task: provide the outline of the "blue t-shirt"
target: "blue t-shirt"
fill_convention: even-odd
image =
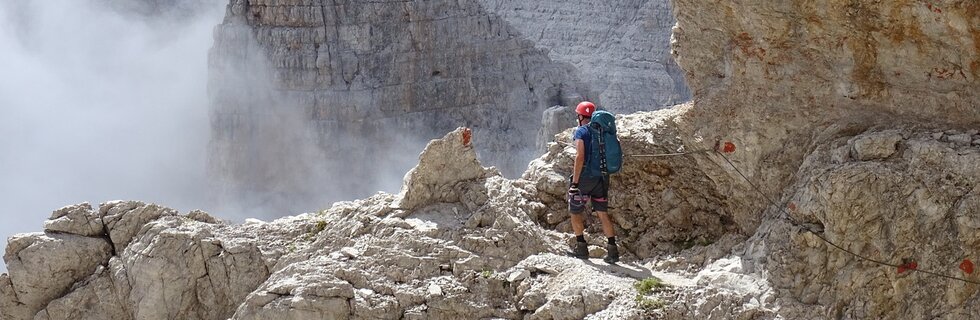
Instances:
[[[592,168],[597,165],[591,164],[592,140],[591,135],[591,131],[588,126],[588,124],[580,126],[574,131],[573,138],[573,143],[577,144],[576,140],[582,140],[584,143],[585,162],[582,171],[581,176],[588,177],[597,177],[602,175],[598,167]]]

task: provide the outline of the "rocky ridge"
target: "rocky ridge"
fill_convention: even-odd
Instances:
[[[851,317],[894,316],[897,306],[822,310],[820,306],[835,306],[821,290],[862,293],[869,281],[896,281],[910,287],[922,277],[892,274],[892,270],[860,263],[815,239],[786,218],[768,220],[750,238],[743,234],[719,190],[692,190],[686,183],[712,181],[697,165],[657,158],[630,158],[630,164],[614,181],[615,188],[616,218],[628,262],[618,266],[563,257],[568,239],[568,224],[560,198],[571,150],[558,142],[518,180],[508,180],[477,162],[470,131],[461,129],[431,143],[420,157],[420,164],[406,176],[403,192],[337,204],[327,210],[271,221],[229,225],[199,211],[185,215],[151,204],[123,201],[104,203],[97,211],[86,203],[55,210],[42,233],[19,235],[11,240],[5,256],[11,274],[0,277],[0,319],[121,319],[186,318],[201,319],[426,318],[488,317],[537,319],[618,318],[691,318],[726,319],[736,314],[746,318],[800,317],[844,311]],[[880,207],[879,215],[900,211],[881,202],[912,193],[911,205],[936,210],[931,219],[957,220],[960,237],[936,247],[970,249],[976,196],[967,196],[947,213],[940,209],[953,203],[944,193],[925,193],[927,188],[957,193],[976,193],[965,184],[976,176],[980,146],[955,142],[959,132],[919,135],[896,131],[875,131],[839,140],[807,158],[806,178],[795,188],[793,220],[822,224],[826,236],[847,234],[851,241],[900,246],[945,230],[925,229],[898,238],[877,239],[866,222],[890,226],[885,219],[843,213],[854,208]],[[647,140],[671,135],[683,108],[621,117],[622,139],[628,150],[656,152],[681,148],[667,139]],[[934,302],[948,319],[971,314],[974,289],[934,282],[915,297]],[[635,281],[657,275],[673,287],[638,298]],[[922,161],[938,162],[924,168],[955,168],[956,181],[927,170],[909,177],[900,169]],[[949,261],[948,257],[975,254],[968,251],[934,251],[919,261]],[[949,308],[933,296],[960,297],[961,307]],[[820,266],[829,263],[853,269],[844,274]],[[644,298],[664,303],[658,308],[644,307]],[[723,161],[717,153],[707,153],[702,161]],[[922,180],[934,185],[919,186],[901,179]],[[443,175],[447,163],[458,176]],[[57,278],[31,270],[52,270]],[[907,302],[903,296],[891,298],[892,303]],[[596,245],[592,252],[599,258],[603,250]],[[886,186],[876,181],[892,179]]]
[[[204,319],[248,319],[397,318],[442,319],[465,317],[549,319],[604,318],[641,318],[651,313],[637,306],[637,292],[632,283],[655,274],[642,264],[612,266],[564,257],[566,235],[541,226],[539,219],[548,215],[550,205],[540,200],[538,186],[552,183],[546,180],[509,180],[478,163],[469,129],[460,129],[430,143],[420,157],[420,164],[407,175],[401,194],[379,194],[363,200],[338,203],[326,210],[271,221],[229,226],[198,210],[185,216],[159,206],[130,201],[107,202],[96,211],[86,203],[55,210],[42,233],[18,235],[12,239],[5,256],[11,274],[2,276],[0,319],[140,319],[173,318]],[[730,305],[732,312],[749,312],[735,301],[762,292],[759,288],[740,292],[716,286],[710,294],[691,284],[661,294],[711,296]],[[32,270],[51,270],[66,276],[52,279]],[[460,175],[444,175],[449,170]],[[596,246],[595,255],[604,253]]]

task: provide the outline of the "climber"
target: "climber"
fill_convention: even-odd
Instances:
[[[583,100],[576,108],[578,126],[574,132],[573,141],[576,151],[576,155],[570,187],[568,191],[569,209],[571,216],[571,225],[576,238],[576,243],[572,253],[574,257],[585,259],[589,258],[588,245],[584,236],[584,211],[586,203],[591,201],[592,210],[598,213],[604,233],[608,240],[607,247],[607,256],[603,259],[608,263],[613,263],[619,261],[619,254],[612,222],[607,212],[608,208],[608,202],[607,198],[609,186],[608,175],[603,175],[596,161],[589,161],[591,152],[597,152],[592,149],[592,133],[589,127],[593,113],[597,107],[591,102]]]

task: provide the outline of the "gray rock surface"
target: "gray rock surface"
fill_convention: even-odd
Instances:
[[[267,278],[269,273],[262,254],[253,242],[233,237],[220,238],[214,234],[221,232],[222,226],[202,223],[178,217],[168,217],[150,224],[140,232],[139,236],[121,257],[120,267],[125,273],[125,279],[130,286],[125,303],[132,307],[134,317],[138,319],[167,319],[180,318],[225,319],[231,316],[244,297]],[[180,256],[173,256],[173,252],[182,252]]]
[[[136,201],[111,201],[100,206],[99,213],[102,217],[108,235],[112,242],[114,250],[119,251],[124,250],[131,240],[143,227],[147,223],[164,216],[172,216],[177,215],[177,211],[154,204],[147,204]]]
[[[398,206],[402,209],[412,210],[422,206],[439,202],[446,203],[460,202],[459,193],[454,192],[458,186],[457,184],[484,177],[488,175],[488,171],[482,167],[472,146],[472,131],[467,128],[459,128],[441,139],[432,141],[420,155],[419,165],[406,174],[402,194]]]
[[[135,319],[131,313],[132,308],[121,295],[124,291],[122,285],[126,282],[116,282],[116,278],[112,277],[111,269],[99,266],[93,274],[75,285],[76,289],[63,296],[48,303],[45,308],[36,314],[32,319],[41,320],[68,319],[81,319],[122,320]]]
[[[575,67],[575,75],[586,83],[593,93],[591,97],[615,113],[628,113],[645,110],[652,110],[681,103],[690,99],[690,94],[684,81],[683,74],[671,55],[669,46],[671,31],[674,21],[669,1],[647,0],[605,1],[598,0],[556,1],[480,0],[484,7],[500,17],[541,48],[546,48],[550,59],[568,63]]]
[[[101,236],[106,234],[104,225],[101,216],[93,209],[89,203],[83,203],[64,207],[53,212],[50,218],[44,224],[44,230],[48,232],[60,232],[92,237]]]
[[[857,137],[853,141],[852,153],[854,157],[862,161],[887,158],[892,155],[897,151],[897,144],[904,139],[901,134],[897,132],[882,132],[878,133],[874,133]]]
[[[686,87],[668,52],[669,26],[673,24],[666,1],[580,1],[556,3],[469,0],[461,1],[253,1],[235,0],[230,3],[225,21],[217,28],[210,60],[210,84],[212,137],[209,169],[220,195],[218,202],[241,203],[244,208],[262,207],[279,211],[309,210],[336,200],[397,188],[397,182],[385,177],[402,173],[414,165],[414,156],[427,142],[459,126],[471,127],[477,135],[489,137],[474,144],[482,161],[498,168],[507,176],[517,176],[541,150],[536,148],[541,112],[552,105],[574,105],[584,98],[596,99],[614,111],[650,110],[688,99]]]
[[[948,136],[947,139],[948,141],[960,146],[970,145],[972,140],[972,135],[963,133],[965,134],[959,134]]]
[[[57,235],[78,238],[69,245],[38,248],[37,252],[61,258],[73,255],[59,250],[86,243],[89,238],[102,244],[91,257],[105,257],[100,264],[61,283],[61,294],[41,296],[47,286],[32,286],[13,296],[0,276],[0,304],[16,306],[2,315],[14,319],[244,319],[401,318],[422,319],[499,318],[563,319],[594,318],[640,319],[665,312],[638,307],[633,282],[653,275],[649,267],[630,262],[616,268],[563,256],[568,236],[542,227],[536,219],[544,216],[549,207],[539,199],[538,182],[506,179],[477,161],[472,145],[479,137],[462,128],[431,142],[419,157],[420,164],[407,175],[401,194],[378,194],[367,199],[338,203],[326,210],[268,222],[230,226],[225,224],[199,221],[160,206],[132,201],[115,201],[102,204],[99,211],[105,221],[116,221],[103,238]],[[663,299],[673,294],[691,299],[713,299],[719,293],[680,288],[656,294]],[[50,286],[11,263],[13,284],[34,281]],[[624,120],[625,128],[647,122],[648,117]],[[14,239],[7,251],[22,251],[23,240]],[[90,221],[88,215],[64,215],[70,220]],[[674,274],[673,285],[683,285],[686,281],[681,274]],[[731,281],[722,279],[705,285],[720,288]],[[727,270],[733,279],[753,278]],[[108,237],[116,240],[119,251],[110,249]],[[760,305],[738,307],[749,311],[764,307]],[[90,208],[83,203],[70,208]],[[683,317],[693,314],[674,310]],[[74,259],[56,259],[51,261],[78,261]]]
[[[561,106],[554,106],[545,110],[542,115],[541,127],[539,130],[539,136],[537,142],[537,148],[540,150],[547,150],[549,143],[557,141],[555,135],[563,132],[567,129],[575,126],[576,115],[573,107]]]
[[[109,202],[99,212],[127,211],[133,221],[147,221],[116,256],[74,281],[66,293],[42,304],[37,319],[161,319],[165,318],[234,319],[404,318],[435,319],[494,317],[512,319],[677,319],[782,318],[830,317],[838,311],[850,317],[893,317],[903,314],[953,319],[973,316],[975,290],[939,282],[916,286],[915,301],[927,301],[935,309],[921,309],[901,295],[867,295],[898,284],[910,288],[916,276],[894,275],[894,271],[864,264],[821,242],[798,225],[819,225],[825,237],[863,245],[862,252],[886,252],[874,246],[890,246],[923,263],[941,261],[955,268],[949,257],[972,256],[980,224],[971,217],[980,207],[976,188],[967,184],[980,176],[980,149],[952,148],[927,132],[875,131],[840,137],[812,152],[801,168],[802,178],[793,186],[791,215],[766,217],[748,240],[741,229],[756,223],[733,218],[718,189],[726,180],[694,162],[634,157],[613,185],[615,212],[625,261],[618,266],[562,256],[570,236],[550,230],[549,213],[565,211],[551,192],[567,185],[558,171],[572,159],[566,148],[557,143],[527,171],[524,179],[509,180],[477,163],[472,146],[465,143],[465,129],[459,129],[429,144],[398,195],[382,193],[363,200],[338,203],[326,210],[273,221],[233,226],[201,222],[186,216],[158,214],[170,210],[137,202]],[[675,136],[682,109],[623,116],[620,120],[621,138],[627,150],[652,152],[681,148],[665,137]],[[866,140],[901,146],[886,158],[859,159],[851,156],[855,142]],[[633,283],[656,275],[668,286],[640,294]],[[0,304],[15,305],[36,292],[29,290],[12,298],[0,279]],[[686,206],[718,209],[675,217],[677,208]],[[688,156],[698,161],[725,161],[717,154],[696,154]],[[944,249],[920,252],[913,249],[922,240]],[[591,243],[603,243],[597,229],[589,231]],[[832,312],[820,308],[829,304],[845,306]],[[652,198],[644,188],[664,188]],[[881,229],[897,228],[880,239]],[[11,273],[15,284],[24,273]],[[440,176],[446,172],[458,172],[460,176]],[[16,306],[11,313],[28,314]],[[910,226],[900,221],[924,221]],[[899,136],[900,142],[880,138]],[[903,213],[905,207],[922,209]],[[819,294],[831,289],[835,296]],[[695,191],[688,183],[704,187]]]
[[[31,314],[27,306],[20,302],[15,292],[9,277],[5,272],[4,274],[0,274],[0,319],[29,319]]]
[[[14,295],[19,304],[23,304],[27,314],[33,314],[40,310],[50,301],[67,293],[75,283],[89,276],[98,266],[106,264],[111,254],[110,245],[105,239],[66,234],[31,233],[16,235],[8,239],[4,260],[7,266]]]
[[[933,318],[952,319],[977,317],[976,290],[973,285],[865,262],[823,242],[804,226],[816,226],[822,236],[864,256],[896,264],[915,261],[919,268],[967,279],[974,277],[959,268],[964,259],[975,260],[978,253],[974,248],[980,234],[976,220],[980,190],[971,182],[980,181],[980,149],[950,146],[922,133],[901,142],[906,145],[895,160],[849,161],[836,163],[833,154],[845,152],[848,147],[839,141],[820,148],[802,164],[800,181],[791,187],[790,201],[794,204],[787,220],[775,219],[754,237],[755,247],[767,249],[750,254],[770,272],[770,281],[774,287],[786,290],[784,306],[799,303],[838,307],[821,311],[822,317],[869,318]],[[807,312],[787,307],[786,316],[801,317]],[[873,138],[877,133],[865,133],[856,139]]]

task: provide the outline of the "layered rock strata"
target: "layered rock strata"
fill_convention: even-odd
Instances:
[[[568,63],[574,66],[575,76],[583,81],[593,93],[591,97],[613,112],[622,113],[651,110],[686,102],[690,97],[683,75],[670,53],[669,41],[674,20],[669,1],[645,0],[613,1],[590,0],[586,1],[542,1],[480,0],[483,6],[509,23],[538,47],[548,49],[550,59]]]
[[[586,2],[562,3],[562,10],[549,4],[536,5],[506,1],[275,1],[231,1],[225,21],[217,28],[211,56],[212,139],[210,171],[225,202],[242,202],[243,207],[265,206],[273,209],[297,210],[326,205],[336,199],[398,187],[388,178],[412,167],[412,157],[426,141],[464,124],[485,138],[476,144],[481,159],[509,176],[517,176],[541,150],[536,143],[542,110],[553,105],[572,105],[585,98],[595,99],[615,111],[650,109],[687,99],[686,88],[667,53],[669,27],[673,22],[664,1]],[[367,163],[359,159],[382,159]],[[630,19],[619,19],[626,12]]]

